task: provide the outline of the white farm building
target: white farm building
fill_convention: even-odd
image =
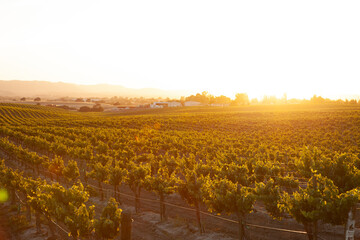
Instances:
[[[180,107],[183,105],[179,102],[155,102],[151,104],[150,103],[150,108],[157,108],[172,107]]]
[[[184,106],[198,106],[202,105],[202,103],[195,101],[186,101],[184,104]]]

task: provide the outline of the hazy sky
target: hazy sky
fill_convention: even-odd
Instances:
[[[171,1],[173,0],[117,1],[63,0],[59,1],[39,0],[0,0],[0,80],[40,80],[70,82],[82,84],[108,83],[138,88],[151,87],[166,89],[191,89],[195,91],[206,90],[215,95],[224,94],[231,97],[237,92],[247,92],[250,97],[260,97],[265,94],[281,96],[286,92],[289,97],[308,98],[315,94],[327,97],[336,97],[340,94],[360,94],[360,1],[275,0],[231,1],[192,0]]]

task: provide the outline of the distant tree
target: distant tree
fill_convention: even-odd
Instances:
[[[230,98],[223,95],[217,97],[213,97],[213,102],[219,104],[228,104],[232,101],[231,100]]]
[[[23,97],[19,100],[24,101],[26,101],[26,99],[27,98]]]
[[[70,107],[66,105],[62,105],[60,106],[56,106],[57,108],[61,108],[67,110],[76,110],[76,108]]]
[[[249,99],[247,94],[245,93],[238,93],[235,95],[235,99],[234,101],[235,105],[248,105],[249,103]]]
[[[91,108],[87,106],[84,106],[80,107],[78,111],[81,112],[100,112],[104,111],[104,110],[103,106],[102,108],[100,104],[96,104]]]
[[[186,97],[182,96],[181,95],[180,102],[182,105],[183,107],[185,104],[185,98]]]
[[[78,98],[74,101],[77,102],[84,102],[83,98]]]
[[[41,101],[41,98],[39,97],[37,97],[33,100],[36,101]]]
[[[80,107],[78,111],[81,112],[91,112],[91,108],[87,106],[83,106],[81,107]]]
[[[253,98],[252,100],[251,98],[251,104],[258,104],[259,102],[257,98]]]
[[[101,106],[100,104],[95,104],[92,109],[92,111],[97,112],[103,112],[104,110]]]
[[[357,104],[357,100],[356,99],[352,99],[348,102],[351,104]]]
[[[311,99],[310,98],[311,103],[324,103],[325,101],[325,99],[323,97],[314,95]]]
[[[200,95],[200,93],[195,94],[197,95],[192,95],[188,97],[185,98],[186,101],[193,101],[200,102],[204,104],[208,104],[210,101],[211,95],[209,95],[207,91],[203,91]]]
[[[262,100],[262,102],[261,100],[262,104],[277,104],[281,101],[275,96],[267,96],[265,95]]]
[[[341,99],[337,99],[335,102],[339,104],[344,104],[344,101]]]

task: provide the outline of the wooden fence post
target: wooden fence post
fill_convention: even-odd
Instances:
[[[123,211],[121,217],[121,240],[131,240],[131,236],[132,224],[131,212],[129,211]]]

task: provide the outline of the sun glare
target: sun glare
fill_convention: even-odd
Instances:
[[[74,1],[65,0],[60,2],[38,0],[32,1],[19,0],[1,3],[0,21],[8,23],[0,25],[2,36],[0,43],[0,80],[39,80],[68,82],[80,84],[114,84],[134,88],[156,88],[174,90],[189,90],[193,92],[207,91],[215,95],[226,95],[231,97],[240,92],[247,92],[250,97],[259,98],[265,95],[273,95],[280,97],[285,93],[291,98],[308,98],[315,94],[333,98],[348,94],[356,94],[355,90],[360,88],[360,73],[358,69],[360,62],[360,32],[355,30],[360,19],[358,2],[300,1],[302,2],[280,1],[241,2],[237,1],[222,2],[218,1],[155,1],[125,2],[121,1],[95,2],[82,0]]]

